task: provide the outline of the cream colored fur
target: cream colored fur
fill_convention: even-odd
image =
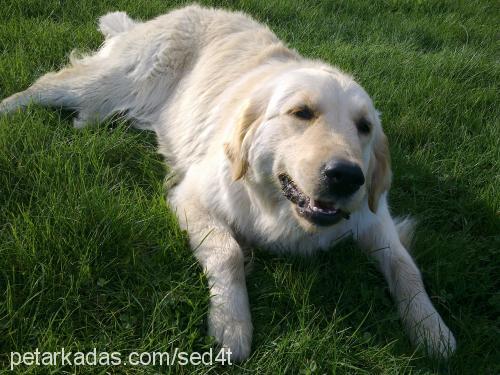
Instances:
[[[72,58],[69,66],[61,71],[44,75],[29,88],[2,101],[0,111],[6,113],[34,102],[43,105],[73,108],[78,114],[74,123],[77,128],[119,113],[133,120],[137,127],[152,130],[157,134],[160,149],[173,171],[168,199],[190,237],[191,245],[208,276],[211,290],[209,328],[220,344],[231,349],[235,358],[244,360],[251,354],[252,325],[245,281],[243,245],[267,247],[270,251],[312,253],[318,250],[328,250],[347,234],[353,235],[363,249],[375,258],[388,283],[404,324],[414,344],[425,344],[431,355],[446,357],[455,350],[455,339],[433,306],[424,288],[420,273],[404,245],[411,236],[410,221],[395,223],[389,212],[387,197],[391,176],[388,147],[378,116],[368,95],[350,76],[325,63],[306,59],[289,49],[266,27],[243,14],[204,8],[195,5],[173,11],[148,22],[133,21],[124,13],[110,13],[100,19],[99,27],[107,39],[95,54]],[[288,173],[302,190],[311,197],[320,196],[321,166],[330,158],[348,159],[360,166],[367,181],[352,197],[338,200],[338,207],[351,213],[350,218],[328,227],[318,227],[298,216],[292,203],[283,196],[277,177],[280,173]],[[315,117],[310,122],[297,119],[293,112],[305,104],[314,109]],[[354,124],[361,115],[370,122],[372,129],[369,135],[361,135]]]

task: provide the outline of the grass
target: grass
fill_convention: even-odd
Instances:
[[[256,249],[253,270],[247,279],[255,328],[252,357],[241,365],[205,367],[18,367],[21,373],[220,373],[448,374],[500,374],[500,317],[499,275],[500,153],[498,35],[499,6],[495,1],[433,1],[429,0],[335,1],[240,0],[202,2],[246,11],[272,27],[280,37],[306,56],[321,58],[353,74],[374,98],[390,141],[395,177],[391,198],[394,214],[413,214],[420,220],[413,254],[421,268],[431,298],[457,337],[458,351],[448,363],[427,359],[412,349],[402,329],[385,283],[373,264],[349,242],[315,258],[278,257]],[[186,234],[179,229],[175,216],[166,208],[162,182],[166,170],[157,154],[153,135],[107,124],[75,131],[68,114],[33,106],[26,111],[0,119],[0,372],[8,372],[8,352],[39,350],[98,351],[168,351],[175,347],[188,352],[209,350],[214,344],[206,335],[207,283],[188,247]],[[0,8],[0,98],[25,88],[43,73],[63,66],[71,49],[97,49],[102,39],[95,27],[97,17],[111,10],[125,10],[133,17],[147,19],[165,12],[183,2],[120,0],[106,1],[5,0]]]

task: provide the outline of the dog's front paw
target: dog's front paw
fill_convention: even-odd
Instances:
[[[249,357],[251,350],[252,331],[253,329],[252,324],[250,319],[235,319],[234,317],[230,317],[218,309],[211,309],[208,323],[210,335],[215,337],[216,341],[231,352],[231,360],[238,361],[243,361]]]
[[[422,345],[430,356],[437,358],[447,359],[453,354],[456,349],[456,341],[454,335],[445,324],[440,317],[432,317],[422,322],[414,331],[414,339],[417,345]]]

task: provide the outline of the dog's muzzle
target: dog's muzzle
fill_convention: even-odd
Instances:
[[[313,199],[301,191],[293,181],[290,176],[285,173],[283,173],[278,176],[281,186],[283,194],[286,198],[296,205],[296,211],[299,216],[316,225],[321,226],[329,226],[337,223],[342,219],[349,219],[349,213],[343,211],[335,207],[335,202],[326,202]]]

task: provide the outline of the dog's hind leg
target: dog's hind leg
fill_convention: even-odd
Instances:
[[[41,77],[27,89],[8,97],[0,103],[0,113],[6,113],[26,107],[31,103],[49,107],[61,107],[70,109],[78,112],[78,116],[75,120],[75,126],[81,127],[88,122],[102,120],[118,112],[127,110],[125,101],[133,88],[130,82],[126,79],[127,61],[118,59],[113,56],[120,52],[120,41],[125,35],[108,38],[101,48],[95,53],[89,56],[77,57],[72,53],[69,66],[59,71],[47,73]],[[117,33],[124,32],[115,25],[113,31]]]
[[[24,91],[15,94],[7,98],[0,103],[0,113],[6,113],[26,107],[29,103],[35,103],[43,106],[62,107],[78,110],[82,109],[84,90],[91,79],[92,72],[89,67],[69,67],[57,72],[48,73],[37,80],[34,84]]]
[[[102,107],[102,101],[110,100],[105,98],[98,98],[104,84],[113,78],[112,70],[120,70],[119,66],[109,67],[110,57],[117,42],[113,37],[128,31],[138,24],[123,12],[113,12],[102,16],[99,20],[99,29],[106,38],[105,44],[94,54],[80,59],[71,56],[71,65],[57,72],[50,72],[41,77],[30,87],[24,91],[15,94],[7,98],[0,103],[0,113],[5,113],[26,107],[29,103],[35,103],[43,106],[62,107],[74,109],[81,112],[74,123],[81,125],[92,117],[92,112],[97,110],[97,102],[91,103],[95,98],[101,103],[98,107]]]
[[[117,113],[123,114],[124,118],[132,119],[135,127],[153,130],[172,92],[177,84],[190,68],[194,62],[199,46],[198,40],[204,29],[203,23],[210,22],[200,8],[192,7],[173,12],[146,23],[139,23],[130,19],[126,14],[119,12],[107,14],[100,19],[100,29],[107,38],[102,46],[95,54],[79,58],[72,56],[70,65],[60,71],[44,75],[26,90],[10,97],[0,103],[0,113],[5,113],[35,103],[45,106],[63,107],[75,110],[79,114],[74,123],[79,128],[90,122],[101,121]]]

